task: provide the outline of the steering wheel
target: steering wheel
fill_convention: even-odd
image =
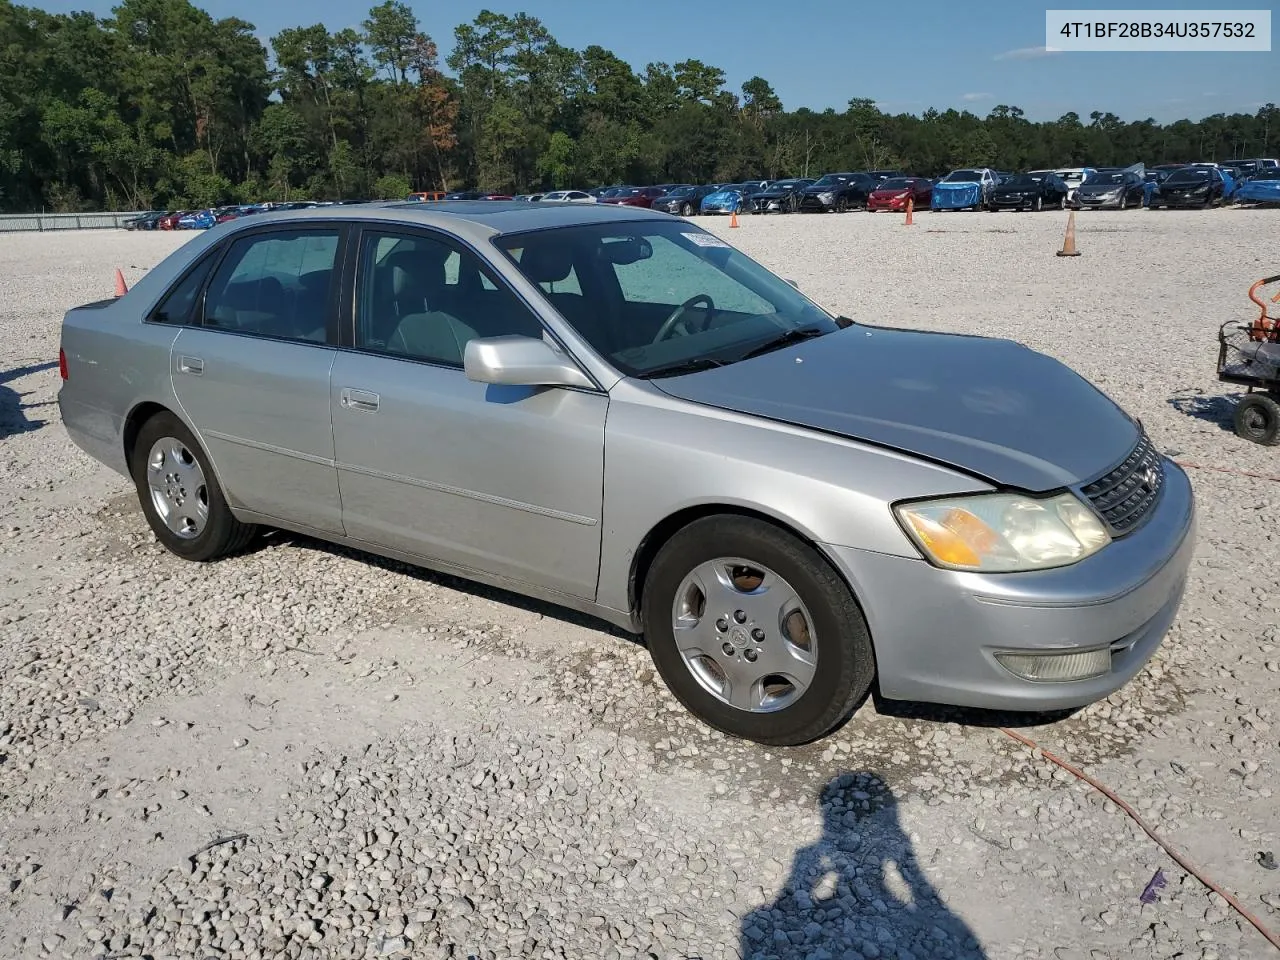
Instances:
[[[707,314],[702,329],[706,329],[715,310],[714,302],[708,294],[698,294],[688,299],[674,310],[664,322],[653,339],[652,343],[658,343],[670,337],[685,314],[690,308],[699,303],[704,304]],[[690,332],[687,328],[682,328],[682,335],[686,335]]]

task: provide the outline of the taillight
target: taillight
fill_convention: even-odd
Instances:
[[[64,350],[60,348],[59,353],[59,371],[61,379],[65,381],[68,379],[68,368]]]

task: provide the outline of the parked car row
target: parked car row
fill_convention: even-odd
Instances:
[[[198,210],[181,210],[151,211],[124,221],[123,226],[129,230],[165,230],[208,229],[217,224],[268,211],[283,211],[367,202],[369,201],[344,200],[340,201],[314,201],[268,202],[256,204],[222,206]]]
[[[1015,174],[984,167],[958,169],[936,179],[883,170],[827,173],[821,177],[696,184],[618,185],[514,195],[486,191],[414,192],[404,199],[409,201],[510,200],[545,203],[595,203],[648,208],[679,216],[905,210],[909,204],[920,210],[1010,210],[1211,207],[1227,203],[1280,204],[1280,159],[1259,158],[1229,163],[1199,163],[1044,169]],[[206,209],[150,211],[123,222],[129,230],[208,229],[216,224],[263,212],[369,202],[360,200],[308,201],[221,206]]]

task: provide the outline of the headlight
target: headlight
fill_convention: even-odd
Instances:
[[[818,195],[820,201],[827,205],[832,202],[834,198],[834,192],[823,192]]]
[[[940,567],[988,573],[1037,570],[1068,565],[1083,559],[1107,545],[1111,539],[1098,517],[1072,493],[1066,493],[1044,500],[1016,494],[984,494],[896,505],[895,512],[924,555]]]

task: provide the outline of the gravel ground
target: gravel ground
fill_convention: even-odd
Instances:
[[[1249,958],[1273,955],[1261,936],[1183,872],[1112,805],[994,729],[1007,722],[1099,775],[1273,929],[1280,928],[1280,873],[1259,863],[1260,851],[1280,852],[1278,787],[1280,484],[1192,468],[1202,515],[1201,540],[1181,618],[1148,669],[1116,696],[1056,723],[870,702],[836,735],[811,747],[779,751],[727,740],[694,722],[665,692],[641,646],[595,622],[550,607],[293,536],[274,536],[250,554],[208,567],[181,563],[154,543],[126,482],[78,453],[58,424],[57,325],[67,306],[109,295],[114,266],[133,281],[186,237],[88,233],[0,237],[0,956],[26,957],[831,958]],[[708,224],[831,308],[870,322],[1010,336],[1071,363],[1142,418],[1162,449],[1189,463],[1280,475],[1280,454],[1239,441],[1228,429],[1233,392],[1214,380],[1217,324],[1250,316],[1247,283],[1272,271],[1277,211],[1083,213],[1078,218],[1079,259],[1055,258],[1065,221],[1061,214],[919,214],[909,229],[896,214],[754,218]],[[1154,905],[1138,899],[1157,867],[1169,878]]]

